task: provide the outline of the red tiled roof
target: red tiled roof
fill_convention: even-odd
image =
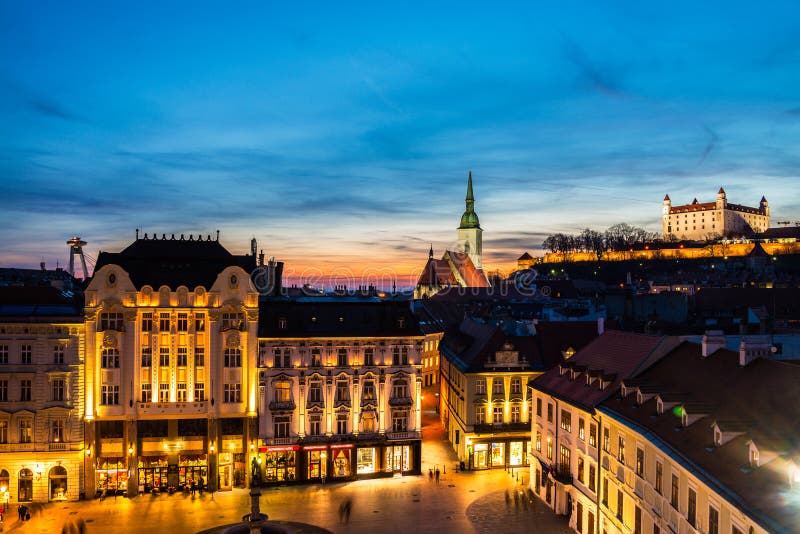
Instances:
[[[450,268],[449,264],[444,259],[438,260],[433,258],[429,258],[417,282],[417,286],[437,286],[442,287],[450,285],[459,285]]]
[[[443,259],[448,259],[464,281],[466,287],[489,287],[488,281],[483,273],[476,268],[468,254],[451,251],[446,251]]]
[[[552,368],[531,383],[534,388],[551,394],[569,402],[590,409],[615,393],[623,379],[635,376],[636,372],[645,368],[678,342],[664,337],[615,331],[607,331],[575,354],[566,364],[584,366],[588,370],[573,380],[568,372],[562,375],[559,367]],[[590,387],[586,387],[586,373],[601,371],[603,375],[613,382],[601,390],[596,380]]]

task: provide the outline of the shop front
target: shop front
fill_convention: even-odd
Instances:
[[[386,445],[384,452],[384,471],[401,473],[406,472],[411,470],[411,445]]]
[[[379,472],[379,462],[375,447],[360,447],[357,449],[356,474],[359,475],[370,475]]]
[[[343,479],[350,478],[352,475],[351,467],[352,453],[355,449],[353,444],[339,444],[330,446],[331,451],[330,452],[332,459],[332,467],[331,478],[338,479]]]
[[[128,478],[127,464],[124,457],[112,457],[99,457],[97,461],[96,476],[96,490],[98,495],[107,495],[119,493],[123,493],[127,490]]]
[[[197,488],[208,485],[207,466],[207,459],[205,454],[180,454],[178,459],[179,489],[191,488],[193,483]]]
[[[264,481],[270,483],[294,482],[297,478],[298,457],[299,446],[295,445],[287,446],[275,446],[261,447],[259,450],[260,455],[259,459],[261,466]]]
[[[55,466],[50,469],[48,478],[49,480],[49,501],[67,501],[68,477],[67,470],[62,466]]]
[[[302,453],[303,453],[306,465],[306,475],[305,479],[308,481],[321,481],[323,477],[328,477],[327,468],[328,449],[326,445],[304,446]]]
[[[138,459],[138,483],[144,493],[166,491],[168,487],[168,475],[169,471],[168,464],[168,457],[164,455],[157,456],[140,456]]]
[[[493,441],[475,442],[467,446],[467,451],[470,456],[470,468],[475,470],[496,468],[515,467],[523,467],[528,465],[528,461],[526,452],[527,442],[522,440],[491,440]]]

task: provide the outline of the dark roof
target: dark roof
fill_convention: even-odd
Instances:
[[[695,294],[695,307],[698,314],[705,315],[717,313],[722,311],[727,313],[736,312],[742,313],[750,308],[764,307],[773,318],[779,320],[800,318],[800,288],[793,287],[779,288],[703,288]]]
[[[518,261],[525,260],[530,260],[534,258],[527,252],[523,253],[518,259]]]
[[[138,239],[119,253],[100,252],[95,267],[95,272],[105,265],[114,264],[121,266],[129,275],[134,285],[139,288],[147,284],[157,290],[162,284],[174,289],[182,285],[192,289],[198,286],[202,286],[207,289],[213,285],[218,274],[227,267],[239,266],[249,273],[256,268],[256,257],[249,255],[233,255],[216,240],[201,240],[178,238],[150,239]]]
[[[10,287],[0,287],[0,318],[5,321],[34,322],[40,322],[58,318],[70,322],[82,322],[82,306],[80,297],[70,291],[62,291],[50,286],[14,286]]]
[[[444,356],[453,363],[463,372],[481,372],[486,370],[485,363],[493,359],[496,352],[503,349],[506,344],[510,344],[528,364],[525,370],[545,371],[563,360],[562,353],[570,348],[579,350],[597,336],[597,325],[593,322],[549,322],[536,325],[536,335],[506,335],[501,327],[466,319],[456,327],[452,326],[446,330],[439,347]]]
[[[411,310],[409,301],[365,302],[348,302],[314,301],[310,299],[306,301],[265,301],[260,304],[259,317],[259,337],[277,338],[330,337],[391,337],[422,336],[423,334],[417,321]],[[285,328],[281,328],[283,319],[286,323]]]
[[[569,373],[561,373],[561,366],[552,368],[530,383],[534,388],[551,394],[578,406],[590,409],[615,393],[619,387],[623,379],[635,376],[637,372],[663,355],[668,347],[674,346],[674,342],[669,343],[667,338],[656,336],[615,331],[607,331],[580,350],[564,364],[570,366],[577,366],[580,370],[579,376],[574,377]],[[586,373],[592,376],[602,376],[610,383],[601,390],[598,381],[593,382],[590,387],[586,387]]]
[[[761,239],[784,239],[791,238],[800,239],[800,226],[788,226],[786,227],[779,227],[769,228],[765,231],[756,236]]]
[[[788,461],[795,458],[800,450],[800,398],[797,394],[797,386],[800,382],[800,366],[767,359],[757,359],[744,367],[739,366],[739,353],[722,349],[703,359],[700,345],[686,342],[637,376],[637,381],[655,391],[681,391],[689,393],[672,396],[683,405],[689,416],[700,414],[705,415],[685,428],[669,409],[660,415],[656,413],[656,396],[637,407],[635,395],[608,399],[597,409],[617,417],[656,440],[656,445],[670,453],[737,507],[761,522],[763,527],[772,532],[795,532],[800,522],[800,510],[783,496],[788,490]],[[712,426],[716,421],[724,432],[745,432],[718,447],[714,447]],[[767,465],[750,469],[747,444],[752,439]],[[765,451],[780,453],[779,457],[770,462]]]

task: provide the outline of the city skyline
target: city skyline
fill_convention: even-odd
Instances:
[[[800,156],[800,105],[798,101],[800,42],[793,29],[799,8],[791,3],[770,5],[770,10],[750,11],[748,4],[676,5],[669,12],[653,7],[602,8],[586,3],[552,11],[521,5],[485,12],[472,6],[411,7],[404,13],[373,7],[322,6],[301,12],[286,6],[247,4],[232,13],[220,4],[108,6],[99,3],[36,5],[0,5],[0,189],[6,200],[1,222],[8,228],[2,266],[35,267],[43,258],[50,267],[69,258],[65,241],[75,233],[88,241],[87,253],[121,250],[134,239],[134,229],[159,234],[221,234],[221,242],[235,254],[248,251],[250,239],[299,275],[313,268],[324,274],[385,268],[410,278],[422,269],[431,243],[437,255],[454,245],[469,169],[473,172],[477,211],[483,228],[485,268],[509,270],[522,252],[541,254],[541,240],[550,233],[605,228],[621,221],[659,231],[661,202],[667,192],[676,204],[712,200],[721,185],[731,202],[755,206],[763,193],[769,199],[773,221],[800,220],[800,205],[793,190]]]

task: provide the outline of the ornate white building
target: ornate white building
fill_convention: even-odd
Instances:
[[[263,303],[260,316],[259,351],[260,384],[259,401],[260,466],[263,479],[269,483],[300,481],[341,480],[394,474],[419,474],[421,469],[421,361],[424,337],[407,302],[339,301],[335,298],[309,298],[291,302],[269,301]]]
[[[691,204],[673,206],[669,195],[665,196],[662,205],[662,231],[664,239],[672,237],[683,240],[703,240],[713,237],[721,236],[725,237],[764,232],[769,228],[770,217],[768,201],[762,196],[758,208],[728,203],[724,189],[720,188],[715,202],[698,203],[696,197]]]
[[[256,342],[258,310],[258,296],[249,274],[256,267],[255,255],[236,256],[227,251],[217,240],[189,237],[140,238],[119,253],[100,252],[93,277],[85,292],[86,363],[86,432],[91,461],[87,463],[87,493],[124,491],[133,496],[140,489],[147,491],[203,482],[211,489],[245,484],[248,463],[255,447],[257,397]]]

